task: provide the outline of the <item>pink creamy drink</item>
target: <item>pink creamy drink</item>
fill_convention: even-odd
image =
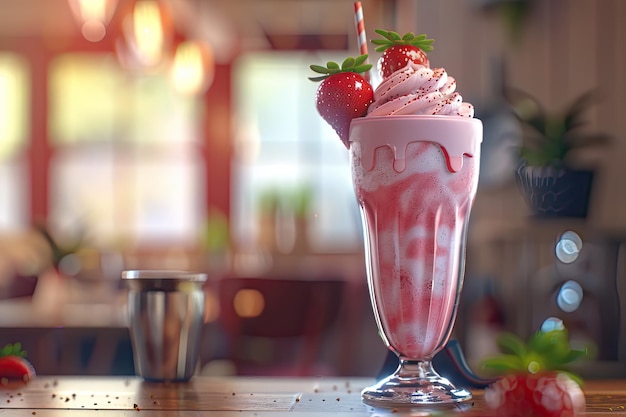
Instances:
[[[403,34],[377,29],[381,39],[371,40],[382,54],[377,62],[381,83],[375,88],[360,74],[368,71],[372,65],[365,65],[367,54],[347,59],[340,65],[330,61],[327,66],[311,65],[311,69],[322,76],[310,79],[322,81],[316,93],[316,107],[320,115],[334,128],[342,142],[350,151],[353,185],[360,206],[364,229],[367,276],[370,296],[379,331],[386,344],[399,358],[399,365],[394,372],[361,391],[363,400],[378,405],[447,405],[472,399],[471,392],[442,376],[433,368],[432,359],[446,344],[454,324],[456,309],[463,282],[466,234],[470,211],[477,191],[482,123],[474,117],[474,107],[456,91],[457,83],[444,68],[430,68],[430,62],[425,53],[432,50],[432,39],[410,32]]]
[[[456,115],[386,115],[357,118],[352,121],[350,133],[350,146],[353,182],[364,224],[367,263],[370,291],[376,319],[385,342],[402,359],[431,359],[447,342],[452,329],[464,272],[465,236],[471,207],[477,191],[482,124],[478,119]]]

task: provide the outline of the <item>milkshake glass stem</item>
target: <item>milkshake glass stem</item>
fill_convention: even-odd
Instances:
[[[384,403],[412,405],[425,404],[429,405],[454,403],[464,401],[471,398],[471,393],[463,388],[457,388],[448,380],[440,376],[434,369],[430,360],[414,360],[400,359],[400,364],[395,372],[375,385],[363,390],[362,395],[365,402],[370,402],[375,404]]]

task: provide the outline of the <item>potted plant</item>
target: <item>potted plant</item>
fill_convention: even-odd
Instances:
[[[510,90],[507,95],[522,126],[523,138],[519,151],[520,165],[516,172],[516,179],[533,213],[540,217],[571,217],[586,218],[593,181],[594,171],[587,169],[579,169],[572,164],[572,158],[577,151],[583,148],[608,144],[607,135],[585,132],[583,114],[596,99],[594,92],[586,92],[569,104],[563,112],[551,113],[546,111],[534,97],[519,90]]]

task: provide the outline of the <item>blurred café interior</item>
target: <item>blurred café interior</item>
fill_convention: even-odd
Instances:
[[[358,55],[352,0],[0,0],[0,344],[21,341],[40,374],[134,374],[125,314],[126,294],[119,277],[123,269],[195,270],[209,274],[200,373],[211,374],[238,373],[234,352],[271,374],[294,368],[303,374],[374,376],[384,360],[385,348],[378,335],[367,293],[360,214],[352,190],[347,150],[316,112],[309,65]],[[553,318],[564,320],[573,342],[594,347],[594,357],[580,367],[587,377],[626,377],[626,275],[625,242],[626,234],[626,25],[626,2],[619,0],[362,0],[368,39],[375,38],[375,28],[426,34],[435,40],[430,66],[443,67],[456,78],[463,99],[472,103],[484,125],[480,183],[468,235],[465,283],[454,334],[474,367],[495,349],[495,334],[509,330],[525,337]],[[536,214],[525,197],[517,176],[524,131],[505,96],[509,88],[525,91],[550,112],[559,112],[588,90],[597,98],[585,113],[585,130],[610,138],[601,145],[576,149],[568,156],[571,166],[594,173],[583,215]],[[274,300],[303,298],[283,305],[295,308],[258,325],[269,332],[251,332],[238,348],[221,317],[220,281],[235,277],[285,280]],[[312,316],[325,316],[322,328],[275,337],[270,328],[300,316],[303,330]],[[253,316],[264,307],[257,291],[238,297],[240,314]],[[340,285],[320,301],[315,282],[339,281]],[[288,286],[287,281],[302,281],[311,287]],[[370,47],[370,63],[379,56]]]

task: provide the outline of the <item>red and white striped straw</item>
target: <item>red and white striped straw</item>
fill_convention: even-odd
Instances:
[[[358,42],[360,53],[359,55],[368,54],[368,50],[366,34],[363,15],[363,11],[362,6],[360,1],[354,2],[355,20],[355,24]],[[369,81],[369,71],[364,73],[364,77]]]

